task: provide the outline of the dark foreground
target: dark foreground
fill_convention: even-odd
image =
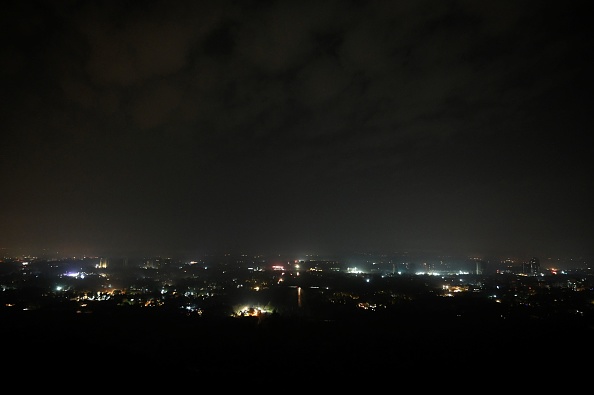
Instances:
[[[116,383],[120,389],[140,389],[166,385],[173,388],[184,383],[193,385],[209,383],[227,388],[251,381],[310,386],[313,378],[334,388],[351,388],[348,383],[406,382],[423,378],[419,384],[427,386],[453,385],[456,380],[484,380],[505,387],[508,381],[519,376],[547,378],[576,377],[589,368],[594,348],[594,331],[589,323],[581,319],[547,320],[525,317],[509,319],[457,318],[408,313],[399,316],[377,317],[372,314],[329,320],[314,320],[278,316],[208,319],[161,312],[81,314],[69,312],[5,311],[1,313],[4,377],[20,384],[81,386],[87,389],[111,388]]]

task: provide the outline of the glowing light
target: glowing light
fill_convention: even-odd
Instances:
[[[347,268],[347,272],[350,273],[352,273],[359,274],[364,272],[362,270],[357,268],[358,267],[353,267],[351,268]]]

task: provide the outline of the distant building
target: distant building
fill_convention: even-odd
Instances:
[[[523,263],[522,269],[522,273],[529,276],[537,276],[540,272],[540,261],[538,258],[534,257],[527,262]]]
[[[480,259],[477,259],[475,263],[475,271],[477,275],[481,275],[484,274],[485,270],[485,261]]]
[[[107,258],[100,258],[100,259],[99,263],[97,267],[102,269],[106,269],[108,266],[109,262]]]

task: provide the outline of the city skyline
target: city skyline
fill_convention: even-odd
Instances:
[[[86,267],[126,269],[142,267],[156,269],[177,268],[196,265],[205,267],[216,266],[235,268],[266,270],[293,270],[298,266],[303,266],[304,270],[318,266],[322,270],[352,271],[364,273],[386,273],[399,272],[411,274],[441,274],[445,273],[470,274],[521,273],[528,267],[536,267],[544,273],[554,274],[564,271],[573,271],[592,270],[592,259],[584,256],[550,257],[531,256],[526,254],[518,256],[437,255],[421,251],[417,252],[404,251],[398,252],[361,251],[348,254],[282,253],[275,252],[265,253],[232,252],[182,253],[163,255],[140,254],[132,255],[112,255],[108,254],[90,255],[67,255],[54,251],[43,251],[39,254],[24,253],[18,254],[5,248],[0,251],[0,263],[6,263],[8,267],[14,264],[58,264],[77,267],[81,270]]]
[[[392,252],[406,251],[438,255],[561,258],[594,258],[594,227],[591,149],[584,139],[594,124],[591,108],[591,44],[583,39],[591,33],[584,1],[561,4],[531,0],[475,4],[464,1],[375,1],[157,2],[100,2],[9,1],[1,18],[6,40],[0,69],[2,149],[0,160],[0,249],[35,254],[46,251],[66,256],[95,255],[185,255],[228,252],[346,255],[362,251]]]

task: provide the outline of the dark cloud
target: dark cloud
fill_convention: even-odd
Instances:
[[[6,39],[1,62],[3,150],[2,167],[4,213],[0,241],[3,245],[101,251],[152,250],[165,252],[219,248],[338,249],[372,248],[396,250],[406,248],[551,254],[589,254],[592,234],[588,166],[591,160],[582,138],[592,124],[590,107],[591,49],[585,40],[589,32],[584,3],[438,1],[385,1],[145,2],[9,2],[1,19]]]

